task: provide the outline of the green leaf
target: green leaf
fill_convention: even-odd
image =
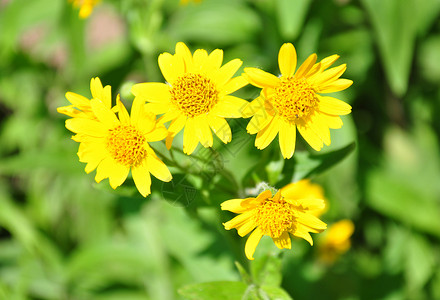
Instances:
[[[250,285],[252,282],[252,280],[250,276],[243,266],[237,261],[235,261],[235,264],[239,272],[243,282],[248,285]]]
[[[392,91],[399,97],[403,96],[407,90],[415,43],[417,32],[417,19],[414,14],[418,6],[418,0],[407,0],[403,6],[401,0],[361,0],[369,14],[377,39],[378,46],[387,79]]]
[[[281,269],[281,260],[278,254],[269,253],[269,254],[264,255],[257,258],[251,262],[251,273],[253,278],[254,283],[260,286],[271,286],[276,287],[280,286],[282,278]]]
[[[245,292],[247,288],[246,284],[241,282],[225,281],[219,281],[215,282],[210,282],[194,284],[185,286],[179,289],[178,292],[179,294],[188,299],[201,300],[199,299],[210,300],[232,300],[241,299]]]
[[[295,161],[293,181],[297,181],[304,178],[308,178],[315,175],[319,174],[329,169],[347,157],[355,148],[355,144],[354,142],[346,146],[337,150],[322,154],[317,155],[306,152],[299,152],[294,155],[294,161]],[[283,184],[278,184],[279,187],[288,183],[283,181]]]
[[[267,297],[266,299],[286,300],[291,300],[293,299],[285,290],[280,287],[272,286],[264,286],[260,288],[260,294],[262,290],[266,295]]]
[[[407,280],[409,290],[417,290],[422,288],[426,284],[433,274],[435,270],[436,260],[432,247],[429,242],[424,236],[416,234],[412,234],[406,242],[405,276]]]
[[[286,40],[294,40],[300,33],[310,5],[312,1],[310,0],[277,0],[277,18],[279,30],[282,37]]]
[[[189,6],[179,11],[170,22],[167,30],[175,39],[187,41],[208,42],[218,45],[229,45],[237,43],[241,43],[251,40],[261,25],[260,21],[255,12],[236,1],[206,1],[199,5]]]

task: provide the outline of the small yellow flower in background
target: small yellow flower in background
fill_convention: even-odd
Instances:
[[[221,204],[221,209],[230,211],[239,214],[231,220],[223,224],[226,230],[236,228],[239,235],[243,237],[252,231],[246,242],[245,249],[246,257],[250,260],[254,260],[253,255],[259,242],[264,235],[270,236],[279,249],[287,248],[291,249],[291,239],[289,233],[297,237],[303,238],[313,245],[313,241],[309,233],[319,233],[326,229],[327,225],[313,214],[324,208],[324,200],[309,195],[307,186],[301,181],[297,183],[289,185],[286,191],[282,188],[273,196],[271,191],[267,190],[259,194],[256,198],[234,199],[226,201]],[[314,193],[313,188],[310,192]]]
[[[75,133],[74,140],[80,143],[78,154],[80,161],[87,163],[85,170],[87,174],[97,169],[95,179],[97,183],[108,177],[111,188],[115,189],[125,181],[131,168],[133,179],[138,190],[144,196],[150,194],[151,179],[150,173],[162,181],[170,181],[172,177],[167,167],[156,155],[153,149],[149,146],[148,142],[163,140],[167,135],[167,129],[162,125],[157,125],[155,115],[144,110],[145,103],[139,99],[132,102],[131,117],[117,95],[117,104],[118,118],[111,108],[111,102],[110,88],[103,88],[97,77],[91,84],[93,97],[90,101],[84,97],[71,93],[69,100],[75,99],[81,102],[80,108],[85,108],[86,112],[80,112],[72,118],[66,121],[66,128]],[[78,107],[76,101],[74,106]]]
[[[71,92],[67,92],[65,96],[72,105],[57,108],[58,112],[66,115],[72,117],[76,117],[96,119],[91,107],[90,100],[84,96]],[[97,77],[91,79],[90,86],[91,91],[92,95],[92,99],[96,99],[104,104],[105,107],[110,108],[112,104],[111,93],[111,86],[107,85],[108,86],[103,87],[100,79]]]
[[[189,155],[194,151],[199,142],[205,147],[212,147],[213,143],[212,131],[225,143],[231,142],[231,130],[225,118],[242,118],[242,112],[248,101],[229,95],[248,84],[247,80],[241,76],[232,78],[242,64],[241,60],[235,59],[222,66],[223,58],[223,51],[218,48],[208,55],[207,51],[200,49],[196,50],[193,55],[184,43],[180,42],[176,44],[175,55],[168,53],[161,54],[158,60],[160,69],[168,84],[162,83],[142,83],[132,86],[132,93],[137,97],[147,102],[145,109],[158,115],[164,114],[159,121],[163,123],[172,121],[168,129],[167,145],[170,149],[174,136],[184,128],[183,145],[183,151]]]
[[[341,255],[348,251],[351,245],[350,238],[354,231],[354,226],[353,222],[347,219],[344,219],[333,224],[329,226],[329,227],[325,234],[320,241],[319,246],[319,256],[321,260],[327,263],[332,263]]]
[[[92,13],[94,6],[95,6],[101,1],[99,0],[70,0],[68,1],[73,2],[73,6],[78,8],[80,9],[79,16],[81,18],[87,18]]]
[[[352,84],[351,80],[338,78],[346,71],[346,64],[326,70],[338,59],[339,55],[332,55],[316,63],[317,55],[312,53],[295,73],[297,62],[296,50],[292,44],[286,43],[280,49],[278,59],[281,76],[277,77],[258,68],[245,68],[245,74],[251,84],[262,89],[260,96],[249,104],[244,113],[244,117],[252,117],[247,127],[247,131],[251,134],[257,133],[255,145],[259,150],[267,147],[279,132],[279,143],[283,157],[287,159],[292,157],[295,149],[296,129],[313,149],[320,151],[324,144],[329,145],[331,141],[329,128],[335,129],[342,127],[342,122],[339,116],[351,113],[351,106],[341,100],[328,96],[320,95],[344,90]]]

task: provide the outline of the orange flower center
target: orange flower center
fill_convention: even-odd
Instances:
[[[271,98],[271,102],[279,114],[289,121],[308,116],[311,113],[318,101],[315,95],[314,89],[310,86],[305,78],[297,79],[289,78],[281,78],[281,84],[275,88],[274,96]]]
[[[284,201],[285,200],[281,197],[279,201],[276,201],[268,199],[261,205],[256,208],[255,221],[258,227],[267,235],[273,238],[277,238],[281,236],[282,233],[291,229],[294,225],[295,217],[294,213],[294,209],[292,205]]]
[[[145,137],[134,127],[130,125],[120,125],[115,128],[110,130],[107,139],[107,148],[113,158],[119,163],[123,165],[130,166],[138,166],[147,155],[144,145],[146,141]]]
[[[172,84],[171,95],[171,102],[175,104],[187,117],[194,117],[209,112],[218,101],[218,93],[213,82],[208,78],[200,74],[187,73],[180,77]]]

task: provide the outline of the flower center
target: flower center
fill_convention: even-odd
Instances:
[[[111,130],[107,139],[107,147],[112,157],[119,163],[123,165],[130,166],[136,166],[140,164],[145,157],[146,157],[147,153],[144,147],[144,143],[147,142],[145,138],[137,129],[130,125],[121,125]]]
[[[295,218],[294,211],[292,205],[286,202],[281,198],[279,202],[271,200],[266,200],[264,204],[256,208],[255,221],[261,230],[267,235],[273,238],[277,238],[281,236],[282,233],[292,228]]]
[[[287,120],[292,120],[304,117],[310,114],[317,103],[317,100],[314,89],[309,85],[305,78],[295,79],[291,78],[281,78],[281,84],[275,88],[275,94],[270,100],[277,110],[277,112]]]
[[[198,74],[187,73],[180,77],[172,84],[171,95],[171,100],[187,117],[194,117],[209,112],[218,100],[218,93],[213,82],[208,78],[202,75]]]

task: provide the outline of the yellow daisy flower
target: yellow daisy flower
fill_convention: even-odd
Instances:
[[[247,131],[251,134],[257,133],[255,145],[259,150],[267,147],[279,132],[279,142],[283,158],[292,158],[295,148],[296,128],[311,147],[319,152],[324,144],[329,145],[331,141],[329,128],[336,129],[342,126],[340,115],[345,115],[351,113],[351,106],[344,102],[335,98],[321,94],[336,92],[346,89],[352,84],[351,80],[338,78],[346,71],[346,64],[326,70],[338,59],[338,55],[329,56],[316,64],[317,54],[311,54],[295,73],[297,62],[296,50],[292,44],[286,42],[280,49],[278,59],[281,76],[277,77],[258,68],[245,68],[245,74],[251,84],[262,89],[260,96],[249,104],[244,113],[244,117],[252,117],[247,127]]]
[[[70,2],[73,2],[73,6],[76,7],[80,8],[79,17],[82,18],[87,18],[92,13],[94,6],[95,6],[101,1],[99,0],[70,0]]]
[[[57,111],[68,116],[73,117],[96,119],[91,107],[89,99],[81,95],[72,92],[68,92],[64,95],[71,104],[72,105],[57,108]],[[92,95],[92,99],[96,99],[102,102],[106,108],[111,108],[112,103],[111,96],[111,86],[108,85],[104,87],[98,77],[91,79],[90,86],[91,91]]]
[[[313,241],[309,233],[319,233],[326,229],[326,224],[313,215],[313,212],[324,208],[324,201],[321,199],[311,198],[307,196],[307,191],[303,190],[300,183],[297,188],[290,187],[291,196],[287,196],[282,188],[273,197],[271,191],[267,190],[259,194],[256,198],[234,199],[226,201],[221,204],[221,209],[230,211],[239,214],[231,220],[223,224],[226,230],[236,228],[239,235],[243,237],[252,231],[246,242],[245,249],[246,257],[250,260],[254,260],[253,255],[259,242],[264,235],[270,236],[279,249],[287,248],[291,249],[291,241],[289,233],[297,237],[303,238],[313,245]]]
[[[114,190],[126,180],[130,169],[137,189],[144,197],[150,194],[151,179],[150,173],[162,181],[170,181],[172,177],[167,167],[156,155],[153,149],[149,146],[148,142],[159,141],[167,137],[167,129],[162,125],[157,125],[155,115],[144,110],[144,102],[138,99],[133,102],[130,116],[118,96],[117,100],[118,116],[100,100],[94,98],[90,102],[90,108],[97,119],[75,117],[66,121],[66,128],[77,134],[76,141],[80,142],[78,154],[80,161],[87,163],[85,170],[87,174],[97,169],[95,179],[98,183],[108,177],[110,185]]]
[[[354,226],[353,222],[347,219],[343,219],[331,225],[330,225],[326,233],[322,238],[319,244],[319,256],[321,260],[327,263],[332,263],[341,255],[348,251],[351,245],[350,238],[354,231]]]
[[[319,184],[313,183],[308,179],[304,179],[297,182],[288,184],[282,188],[284,196],[291,199],[322,199],[324,202],[324,208],[319,208],[315,210],[310,210],[310,214],[311,213],[318,218],[326,212],[328,208],[328,201],[325,197],[323,188]]]
[[[217,49],[209,54],[203,49],[196,50],[193,55],[184,43],[180,42],[176,44],[175,54],[165,53],[160,55],[158,61],[160,69],[168,84],[160,83],[142,83],[132,86],[132,93],[146,101],[146,110],[153,112],[157,115],[164,114],[160,119],[163,123],[172,121],[168,129],[170,133],[167,139],[167,147],[170,148],[174,136],[184,128],[183,145],[183,151],[189,155],[194,151],[199,142],[205,147],[213,147],[213,138],[211,130],[225,143],[231,142],[231,129],[224,118],[242,118],[242,112],[248,101],[229,95],[247,84],[247,80],[242,76],[231,78],[242,65],[242,60],[235,59],[222,66],[223,56],[223,50]]]

